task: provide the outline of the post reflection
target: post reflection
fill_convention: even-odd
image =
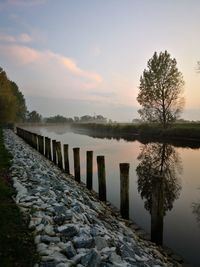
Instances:
[[[192,211],[195,216],[196,216],[196,220],[198,224],[199,228],[200,226],[200,203],[193,203],[192,206]]]
[[[177,152],[174,147],[168,144],[153,143],[149,143],[142,146],[138,159],[140,162],[136,169],[136,171],[138,178],[138,190],[141,195],[142,199],[145,199],[145,208],[150,212],[151,216],[151,240],[156,243],[161,245],[163,241],[163,231],[164,217],[167,211],[173,209],[173,202],[178,198],[180,194],[181,186],[179,180],[179,176],[181,172],[182,168],[181,164],[181,160]]]

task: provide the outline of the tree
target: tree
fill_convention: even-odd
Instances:
[[[139,93],[137,99],[142,108],[138,111],[142,119],[146,120],[150,122],[157,122],[161,124],[164,128],[168,127],[170,123],[174,122],[179,116],[183,108],[184,104],[184,99],[182,96],[184,83],[182,74],[178,71],[176,59],[174,58],[172,59],[167,51],[159,53],[159,55],[155,52],[152,58],[148,61],[147,65],[147,69],[144,70],[143,74],[140,79]]]
[[[11,88],[12,92],[16,99],[17,108],[16,115],[16,121],[21,122],[25,121],[26,117],[27,109],[25,100],[24,96],[20,91],[16,83],[12,81],[10,82],[11,84]]]
[[[41,122],[42,118],[42,116],[36,111],[31,111],[33,112],[28,112],[27,121],[30,122],[36,123],[37,122]]]
[[[73,119],[71,118],[67,118],[63,116],[59,115],[57,115],[55,116],[46,118],[45,121],[47,123],[72,123],[73,121]]]
[[[21,122],[25,120],[27,111],[25,99],[23,95],[20,91],[16,83],[12,81],[9,80],[7,76],[5,71],[0,67],[0,123],[6,123]]]
[[[200,61],[198,61],[197,64],[197,72],[200,73]]]
[[[7,77],[6,73],[0,66],[0,123],[2,123],[15,122],[16,120],[17,102],[16,97],[13,95],[10,82],[8,78]]]

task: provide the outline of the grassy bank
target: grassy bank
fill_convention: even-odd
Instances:
[[[133,124],[125,124],[121,123],[109,124],[81,123],[77,123],[72,126],[75,128],[79,128],[84,130],[91,131],[97,134],[106,134],[114,137],[116,136],[120,137],[127,136],[153,137],[162,138],[166,138],[199,139],[200,141],[200,124],[198,123],[175,124],[170,127],[166,129],[164,129],[158,125],[154,124],[137,124],[139,125]]]
[[[33,266],[37,259],[34,244],[33,238],[31,234],[28,230],[26,222],[19,210],[12,199],[12,197],[15,193],[12,187],[12,183],[9,174],[9,170],[11,157],[5,148],[3,141],[2,129],[0,127],[0,266],[5,267],[24,267]]]

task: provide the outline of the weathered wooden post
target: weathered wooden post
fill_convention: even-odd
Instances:
[[[64,157],[65,171],[67,174],[70,174],[69,162],[68,149],[68,144],[64,144],[63,148],[64,150]]]
[[[37,135],[38,134],[34,133],[34,147],[37,151]]]
[[[74,172],[75,180],[79,182],[80,182],[80,148],[73,148],[74,162]]]
[[[49,158],[48,157],[48,137],[45,137],[45,157]]]
[[[151,241],[155,242],[157,244],[162,245],[163,241],[163,235],[164,207],[164,177],[158,175],[157,178],[155,175],[154,180],[152,186],[151,192],[152,196],[151,210]]]
[[[93,183],[93,151],[87,151],[86,154],[87,160],[86,167],[87,171],[86,178],[86,185],[89,190],[92,190],[93,185],[92,181]]]
[[[97,156],[97,162],[98,174],[99,190],[99,199],[102,201],[106,201],[106,181],[105,164],[105,160],[104,156]]]
[[[34,138],[33,133],[30,132],[29,135],[30,133],[30,144],[33,148],[34,146],[33,140]]]
[[[51,162],[52,158],[51,144],[51,140],[52,139],[48,138],[48,158]]]
[[[36,150],[37,148],[37,137],[36,133],[33,133],[33,146]]]
[[[53,161],[56,165],[57,162],[56,151],[56,140],[52,140],[52,149],[53,157]]]
[[[61,142],[57,141],[59,142],[56,142],[56,146],[57,158],[57,164],[60,169],[63,169],[63,164],[62,155],[61,146]]]
[[[39,137],[38,141],[39,139],[39,152],[44,155],[44,137],[40,135],[37,137]]]
[[[120,211],[123,219],[129,219],[129,167],[130,167],[129,163],[121,163],[119,164],[120,170]]]

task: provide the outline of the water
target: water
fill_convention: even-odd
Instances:
[[[143,144],[137,141],[128,141],[122,140],[94,138],[86,135],[71,132],[67,127],[63,127],[51,126],[53,127],[28,128],[30,130],[59,141],[63,144],[69,144],[70,173],[73,173],[73,147],[80,147],[81,169],[81,179],[84,183],[86,179],[86,150],[94,150],[94,168],[93,187],[98,193],[96,155],[105,155],[107,192],[107,199],[117,207],[120,207],[120,188],[119,163],[125,162],[130,163],[130,183],[129,181],[130,218],[135,221],[138,225],[151,235],[156,242],[170,247],[187,261],[191,262],[195,267],[200,266],[200,179],[200,148],[194,149],[183,147],[175,147],[169,144],[157,143],[151,143]]]

